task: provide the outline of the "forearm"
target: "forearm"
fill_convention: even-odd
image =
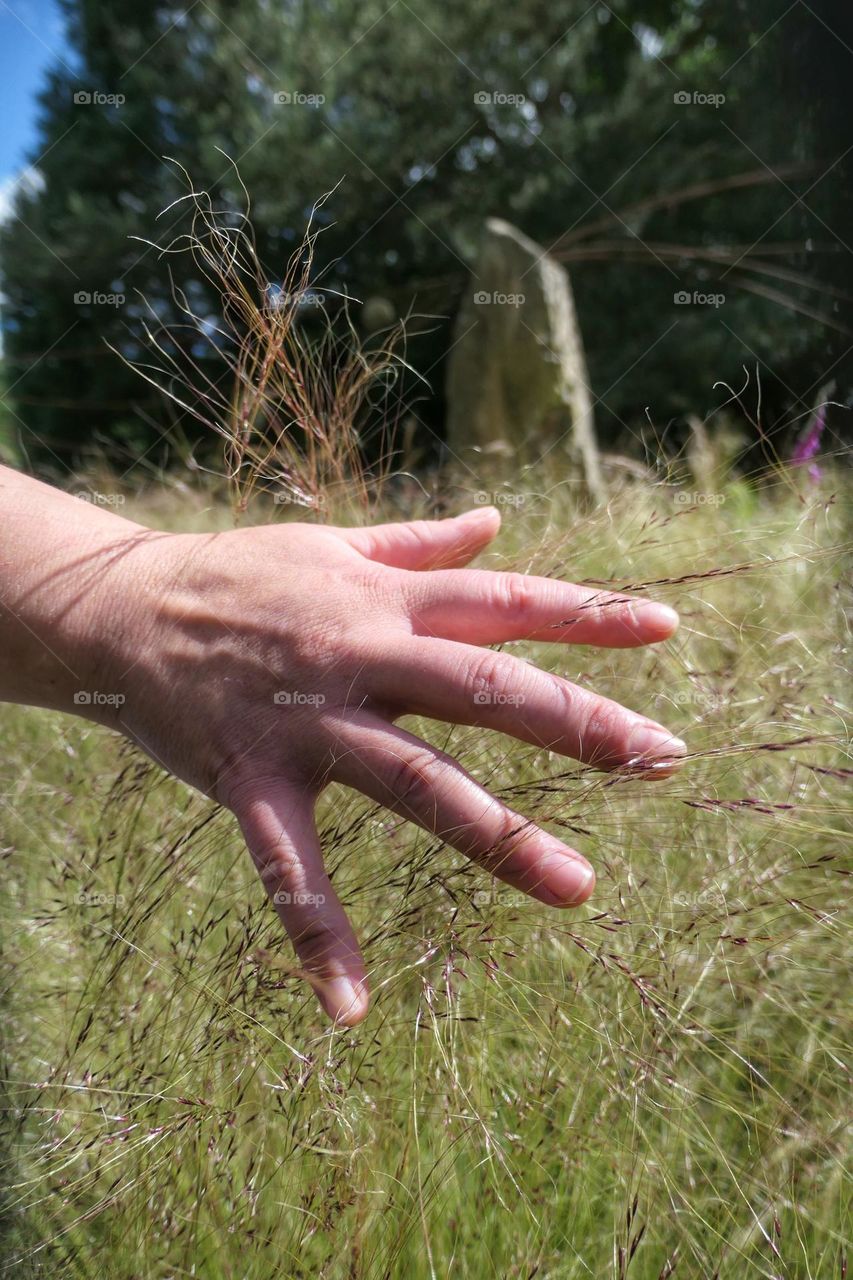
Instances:
[[[121,588],[127,561],[142,542],[156,536],[143,527],[8,468],[0,467],[0,700],[78,712],[98,721],[113,722],[121,691],[110,686],[117,683],[114,659],[117,639],[124,625]]]

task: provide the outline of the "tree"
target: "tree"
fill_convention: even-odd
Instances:
[[[827,370],[849,387],[850,371],[836,361],[849,343],[847,301],[818,286],[821,278],[853,293],[844,218],[849,212],[843,153],[850,99],[840,4],[823,24],[801,5],[781,19],[769,0],[662,0],[644,5],[642,25],[627,0],[608,3],[477,0],[456,7],[429,0],[387,6],[382,0],[211,1],[188,9],[64,0],[77,66],[54,68],[42,98],[40,189],[23,193],[1,243],[8,381],[24,444],[41,456],[69,461],[100,437],[126,444],[129,459],[158,443],[165,413],[151,390],[106,349],[105,338],[131,359],[141,355],[142,296],[165,321],[176,315],[167,267],[201,314],[216,318],[218,301],[185,258],[164,258],[132,237],[154,237],[164,246],[186,226],[183,204],[157,215],[186,191],[179,164],[223,206],[240,209],[244,200],[230,156],[250,193],[260,255],[275,283],[322,193],[317,284],[334,319],[338,295],[387,299],[397,315],[421,313],[408,356],[435,388],[417,407],[428,440],[441,431],[443,366],[450,326],[484,217],[499,214],[565,258],[572,272],[604,436],[639,432],[648,405],[658,423],[712,405],[714,381],[742,382],[741,366],[762,363],[768,420],[799,414]],[[822,111],[809,67],[827,68],[838,97]],[[693,302],[693,294],[725,296],[725,304]]]

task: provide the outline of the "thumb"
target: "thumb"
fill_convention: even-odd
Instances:
[[[244,792],[233,807],[258,872],[301,961],[304,977],[311,984],[327,1016],[344,1025],[355,1025],[367,1014],[368,998],[364,961],[352,927],[326,873],[314,818],[314,795],[284,782],[263,782],[252,792]]]
[[[440,520],[424,520],[384,524],[362,529],[336,529],[336,533],[368,559],[393,567],[411,570],[424,570],[465,565],[496,536],[500,525],[500,514],[495,507],[478,507],[457,517]]]

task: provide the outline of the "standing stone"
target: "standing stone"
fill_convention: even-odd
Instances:
[[[475,272],[467,285],[455,326],[447,376],[448,418],[447,437],[450,451],[463,458],[470,446],[509,445],[528,462],[545,453],[570,455],[588,492],[599,501],[604,498],[587,370],[568,273],[545,250],[504,220],[488,219]]]

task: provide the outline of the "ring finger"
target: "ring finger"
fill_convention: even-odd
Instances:
[[[335,760],[329,775],[438,836],[506,882],[549,905],[568,906],[583,902],[592,892],[595,877],[591,867],[582,856],[494,798],[473,779],[456,760],[409,733],[370,713],[360,713],[336,726]]]

